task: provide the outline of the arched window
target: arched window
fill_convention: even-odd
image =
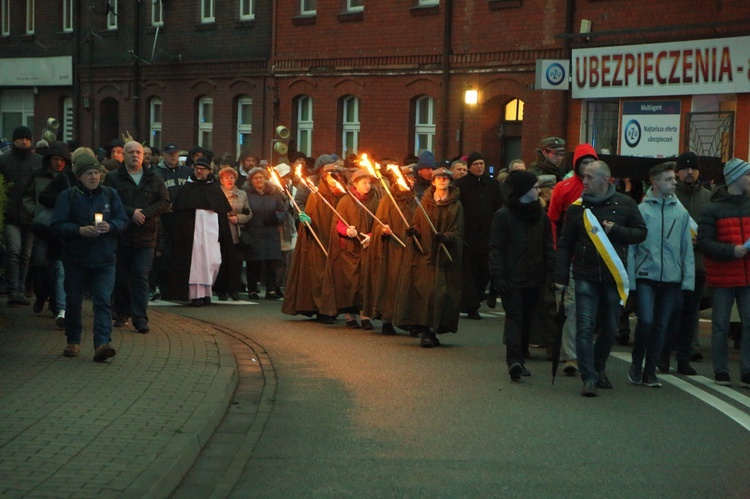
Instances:
[[[514,99],[506,104],[505,109],[504,117],[505,121],[523,121],[524,106],[524,102],[519,99]]]

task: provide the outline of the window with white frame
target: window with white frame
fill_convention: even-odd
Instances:
[[[35,28],[35,0],[26,0],[26,19],[25,34],[34,34]]]
[[[73,32],[73,16],[74,0],[63,0],[63,5],[62,28],[63,32]]]
[[[252,111],[253,102],[251,97],[241,97],[238,99],[237,110],[237,157],[243,151],[249,150],[251,146],[252,130]]]
[[[151,25],[155,27],[164,25],[163,16],[163,5],[162,0],[151,0]]]
[[[317,11],[317,0],[300,0],[300,15],[316,15]]]
[[[215,22],[215,0],[201,0],[201,23],[211,23]]]
[[[149,130],[150,128],[149,143],[150,147],[155,147],[161,149],[162,143],[162,101],[159,97],[150,98]]]
[[[359,99],[353,96],[349,96],[343,99],[342,106],[342,156],[345,157],[349,154],[357,154],[358,150],[358,141],[360,129],[359,110]]]
[[[419,98],[415,102],[415,121],[414,125],[415,135],[415,150],[414,154],[418,155],[427,150],[432,151],[434,138],[436,129],[434,114],[434,100],[432,97],[424,96]]]
[[[0,137],[11,137],[16,127],[23,125],[28,127],[33,131],[34,129],[34,93],[32,89],[24,90],[4,90],[0,89]]]
[[[0,36],[10,36],[10,10],[9,6],[10,0],[1,0],[0,9]]]
[[[312,156],[313,110],[313,101],[311,97],[304,95],[297,98],[297,150],[308,156]]]
[[[439,5],[439,0],[418,0],[418,5],[421,6],[428,6]]]
[[[239,5],[240,8],[239,15],[240,20],[251,20],[255,19],[255,0],[240,0]]]
[[[204,97],[199,100],[198,127],[198,145],[207,149],[212,149],[213,117],[213,99],[209,97]]]
[[[74,114],[73,99],[70,97],[66,97],[63,101],[62,126],[62,140],[65,141],[71,140],[73,137],[73,122]]]
[[[118,29],[118,15],[119,11],[118,6],[118,0],[108,0],[107,19],[107,30],[114,30]]]
[[[346,6],[346,10],[349,12],[360,12],[364,10],[364,0],[347,0]]]

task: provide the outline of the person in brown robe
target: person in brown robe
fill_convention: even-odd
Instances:
[[[367,260],[365,267],[369,270],[364,275],[363,314],[383,321],[382,334],[390,335],[397,334],[392,324],[395,311],[397,289],[404,249],[390,234],[394,234],[402,241],[407,241],[406,231],[412,222],[417,208],[415,199],[409,187],[402,186],[393,179],[390,184],[393,197],[403,216],[399,213],[390,197],[386,195],[381,198],[376,215],[388,228],[376,223],[373,229],[370,246],[366,253]],[[412,169],[404,166],[402,170],[406,181],[412,184],[414,179]]]
[[[316,315],[318,321],[331,324],[336,313],[332,289],[324,293],[323,283],[327,257],[322,249],[305,225],[298,226],[298,238],[292,258],[285,288],[282,312],[288,315],[303,315],[309,317]],[[310,194],[303,212],[298,215],[301,222],[307,220],[327,252],[330,245],[330,228],[338,218],[333,211],[320,197],[324,197],[332,206],[336,206],[339,200],[346,193],[335,188],[336,182],[343,183],[343,169],[332,164],[324,167],[318,187],[319,194]],[[328,314],[322,311],[324,302],[333,303],[327,307]]]
[[[464,215],[458,187],[450,185],[452,174],[447,168],[439,168],[433,171],[432,185],[425,193],[421,202],[424,211],[416,209],[413,226],[408,229],[408,233],[420,241],[424,254],[420,253],[413,243],[407,245],[403,258],[401,276],[399,281],[394,324],[403,329],[408,329],[419,334],[421,347],[428,348],[441,345],[435,334],[457,332],[461,302]],[[436,235],[432,231],[430,220],[436,229]],[[450,260],[442,246],[450,253]]]
[[[363,275],[369,271],[365,266],[368,247],[370,243],[374,220],[352,197],[355,196],[372,213],[376,212],[379,201],[379,193],[372,186],[375,180],[366,169],[360,169],[352,174],[350,193],[339,201],[337,209],[349,225],[345,224],[341,219],[337,219],[331,227],[331,241],[329,247],[329,256],[324,277],[324,288],[332,287],[335,301],[335,312],[346,314],[346,326],[352,328],[374,329],[370,318],[363,313]],[[361,317],[361,325],[355,318],[358,313]]]

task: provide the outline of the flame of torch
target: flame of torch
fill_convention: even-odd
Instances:
[[[409,191],[410,188],[403,175],[398,165],[392,164],[388,164],[387,167],[390,171],[392,171],[395,177],[397,182],[401,188],[405,191]]]

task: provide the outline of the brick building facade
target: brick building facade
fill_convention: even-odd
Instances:
[[[5,55],[0,63],[0,123],[3,135],[25,119],[40,136],[48,116],[62,119],[62,134],[86,144],[104,145],[124,131],[156,145],[174,141],[183,148],[202,143],[219,155],[236,155],[243,146],[269,158],[276,125],[291,129],[290,147],[309,154],[363,152],[398,158],[431,148],[438,158],[450,158],[479,149],[496,169],[518,156],[533,162],[539,139],[551,135],[564,136],[572,145],[589,140],[601,151],[622,152],[625,103],[650,99],[679,103],[678,151],[693,148],[706,155],[747,157],[750,149],[750,93],[740,84],[735,92],[691,94],[684,87],[669,94],[669,85],[635,95],[610,93],[600,98],[596,92],[537,89],[537,60],[577,60],[571,56],[596,47],[617,50],[644,44],[689,43],[750,36],[750,5],[743,0],[703,3],[594,0],[377,0],[154,0],[2,0],[0,46]],[[44,68],[68,57],[71,79],[57,85],[55,69],[25,78],[16,77],[30,65]],[[695,123],[705,119],[723,139],[722,144],[706,146],[695,135]],[[463,100],[466,89],[478,90],[478,103],[466,105]],[[29,30],[29,5],[33,5],[33,29]],[[591,32],[579,33],[584,19]],[[748,71],[736,73],[747,82]]]

